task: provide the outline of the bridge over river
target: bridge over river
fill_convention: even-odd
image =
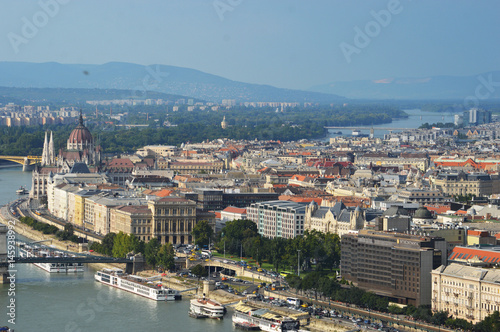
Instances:
[[[34,165],[41,162],[42,158],[41,156],[0,156],[0,160],[6,160],[17,163],[23,165],[23,171],[29,171],[33,170]]]
[[[122,263],[126,264],[126,269],[127,273],[133,273],[143,267],[144,262],[142,257],[117,258],[94,255],[83,253],[77,253],[54,248],[36,243],[19,240],[14,240],[15,248],[12,248],[13,244],[11,240],[7,241],[7,227],[0,224],[0,283],[8,282],[7,278],[12,270],[15,270],[15,264],[32,263],[109,263]],[[19,247],[29,247],[33,249],[39,249],[44,251],[47,255],[28,257],[21,257],[19,254]]]

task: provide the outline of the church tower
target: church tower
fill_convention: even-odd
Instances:
[[[42,160],[41,162],[42,166],[46,166],[48,163],[48,145],[47,132],[45,132],[45,137],[43,147],[42,156]]]
[[[48,152],[48,156],[49,164],[51,165],[55,165],[56,161],[56,156],[54,148],[53,133],[51,130],[49,145]]]
[[[221,121],[221,125],[222,129],[226,129],[227,127],[227,123],[224,115],[222,122]]]

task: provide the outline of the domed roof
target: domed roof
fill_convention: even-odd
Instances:
[[[414,215],[414,218],[423,219],[431,219],[433,218],[431,213],[428,209],[424,207],[421,207],[417,209]]]
[[[78,125],[71,133],[68,140],[68,143],[92,143],[93,139],[91,134],[89,130],[84,126],[82,114],[80,114],[79,123]]]

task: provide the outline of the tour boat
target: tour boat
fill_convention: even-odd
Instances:
[[[20,195],[24,195],[28,193],[28,190],[22,186],[17,190],[16,189],[16,194]]]
[[[245,303],[240,302],[239,304],[235,306],[235,311],[232,317],[232,320],[235,327],[246,329],[253,329],[256,327],[263,331],[273,332],[292,331],[299,331],[300,325],[299,320],[289,317],[283,316],[268,309],[262,309],[253,307]]]
[[[50,273],[71,273],[84,272],[84,268],[83,263],[75,262],[63,262],[57,263],[53,262],[49,263],[45,262],[41,263],[37,262],[32,264]],[[21,257],[30,258],[30,257],[53,258],[59,258],[63,259],[72,257],[66,253],[48,248],[43,248],[33,247],[25,245],[20,245],[20,249],[19,252]]]
[[[196,318],[207,318],[222,319],[225,312],[225,308],[219,303],[214,300],[205,298],[205,296],[202,298],[198,298],[190,300],[190,306],[189,315]]]
[[[158,277],[145,278],[140,276],[124,274],[122,269],[104,269],[97,272],[94,276],[95,280],[107,285],[139,295],[157,301],[163,301],[180,300],[182,297],[178,291],[173,289],[163,287],[161,282],[158,281]]]

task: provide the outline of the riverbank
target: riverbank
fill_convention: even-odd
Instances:
[[[27,238],[35,242],[43,241],[46,244],[50,244],[51,247],[58,249],[76,253],[80,253],[78,244],[70,241],[62,241],[56,238],[55,235],[49,234],[44,234],[41,232],[35,230],[19,221],[17,218],[8,218],[8,204],[0,209],[0,223],[9,226],[14,226],[14,230],[16,234]],[[92,268],[98,270],[105,268],[116,268],[125,269],[125,264],[109,263],[87,263]],[[9,220],[15,220],[15,223],[9,222]]]

